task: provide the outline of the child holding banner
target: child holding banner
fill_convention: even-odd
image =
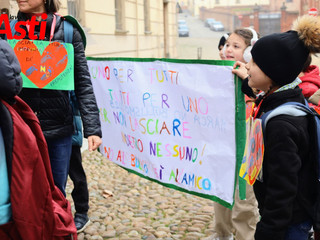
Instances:
[[[53,175],[55,183],[64,195],[68,174],[72,144],[73,124],[73,116],[69,99],[69,89],[63,90],[59,89],[45,89],[37,88],[38,84],[45,83],[53,75],[58,74],[56,78],[51,81],[49,85],[55,83],[56,79],[63,81],[70,72],[74,75],[73,79],[74,83],[74,90],[78,101],[84,128],[84,137],[88,139],[89,151],[96,150],[101,143],[101,134],[99,115],[95,97],[93,90],[84,50],[83,32],[76,20],[68,22],[71,26],[71,43],[65,44],[59,44],[66,41],[67,34],[64,31],[68,25],[63,22],[68,20],[55,14],[59,10],[60,4],[59,0],[32,0],[28,1],[17,1],[19,9],[17,17],[19,22],[23,21],[19,28],[23,28],[27,33],[23,39],[28,39],[31,32],[31,27],[27,25],[34,20],[35,16],[38,22],[33,31],[39,44],[44,45],[49,41],[53,44],[46,46],[46,54],[40,55],[36,41],[31,42],[26,40],[20,42],[25,43],[24,47],[19,47],[19,54],[23,53],[19,59],[24,75],[37,86],[26,88],[24,87],[20,94],[21,98],[26,101],[35,113],[40,121],[41,127],[47,142],[48,146]],[[60,67],[67,63],[72,64],[68,73],[63,72],[64,68]],[[64,53],[72,44],[74,56],[71,52]],[[29,47],[27,46],[32,46],[29,51],[22,52]],[[60,53],[64,57],[60,59],[57,57]],[[34,61],[41,56],[41,62]],[[28,57],[22,57],[28,54],[35,54]],[[40,73],[41,78],[37,77],[36,73]],[[26,70],[23,70],[25,66],[30,67]],[[42,24],[45,20],[46,24]],[[20,35],[18,31],[16,35]]]
[[[215,215],[215,240],[232,240],[234,235],[236,240],[253,240],[254,238],[255,226],[259,219],[259,215],[257,207],[257,203],[251,186],[241,179],[239,179],[235,194],[235,202],[232,210],[228,209],[217,203],[214,203]],[[245,57],[246,52],[253,42],[258,38],[258,34],[253,29],[241,28],[235,30],[227,39],[226,43],[222,50],[225,58],[227,60],[246,62]],[[239,181],[241,181],[242,186],[244,186],[246,190],[246,200],[240,200],[239,195]],[[246,78],[247,74],[242,77]]]
[[[306,240],[313,221],[318,219],[313,218],[313,207],[316,200],[317,179],[314,167],[314,160],[309,156],[312,144],[308,129],[309,122],[307,116],[277,115],[269,120],[265,128],[264,135],[265,152],[263,162],[262,175],[254,184],[254,191],[257,198],[261,217],[256,229],[255,240]],[[252,49],[252,60],[247,64],[236,62],[234,71],[250,74],[247,87],[259,89],[265,93],[256,99],[256,107],[253,112],[253,116],[257,119],[267,112],[287,102],[296,102],[304,104],[305,100],[301,90],[298,86],[302,81],[297,78],[310,54],[319,53],[320,49],[319,37],[320,33],[319,27],[320,19],[312,16],[303,16],[296,21],[293,28],[294,30],[283,33],[272,34],[259,39]]]

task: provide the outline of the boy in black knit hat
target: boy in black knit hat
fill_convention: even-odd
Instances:
[[[307,116],[292,116],[283,114],[271,118],[266,125],[264,133],[264,143],[265,149],[262,170],[262,175],[254,184],[254,190],[258,202],[261,218],[256,227],[255,240],[307,240],[309,231],[312,225],[313,208],[316,197],[317,176],[314,167],[314,158],[310,157],[312,142],[308,129],[310,123]],[[251,51],[252,59],[247,65],[237,62],[234,67],[233,73],[248,71],[248,81],[242,83],[252,88],[256,88],[265,92],[256,99],[256,107],[253,112],[252,116],[257,119],[267,112],[286,102],[296,102],[304,104],[305,100],[301,90],[298,86],[301,81],[297,78],[303,67],[309,55],[320,52],[320,18],[311,16],[303,16],[295,22],[293,31],[274,34],[263,37],[256,42]]]

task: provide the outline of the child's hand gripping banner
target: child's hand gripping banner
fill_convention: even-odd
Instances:
[[[231,73],[233,62],[227,61],[216,61],[157,59],[110,59],[88,58],[88,65],[100,113],[103,135],[103,143],[100,148],[101,152],[111,161],[140,176],[172,188],[216,201],[231,209],[233,202],[235,184],[244,150],[245,128],[245,109],[244,98],[241,93],[240,86]]]
[[[247,132],[245,149],[243,159],[240,170],[239,176],[245,179],[248,184],[253,185],[256,180],[259,176],[262,167],[264,152],[264,142],[262,128],[262,123],[261,119],[255,119],[252,117],[247,118]]]
[[[21,66],[21,74],[23,81],[23,87],[26,88],[54,89],[55,90],[74,90],[74,52],[72,44],[66,43],[54,42],[35,40],[15,40],[13,39],[8,41],[12,48],[13,48]]]

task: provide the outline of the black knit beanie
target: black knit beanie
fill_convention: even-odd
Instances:
[[[305,46],[303,41],[299,39],[298,33],[295,31],[287,31],[289,32],[272,34],[261,38],[255,43],[251,51],[252,57],[254,61],[264,73],[280,86],[285,85],[294,81],[302,70],[303,67],[310,53],[307,47]]]

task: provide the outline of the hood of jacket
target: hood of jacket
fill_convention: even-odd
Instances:
[[[307,70],[304,74],[305,75],[298,78],[300,78],[302,82],[299,86],[302,90],[302,92],[305,97],[309,97],[317,91],[320,87],[320,82],[319,69],[318,67],[314,65],[310,65]]]
[[[0,40],[0,98],[8,100],[13,99],[13,97],[19,94],[22,88],[22,79],[20,74],[21,68],[18,60],[13,50],[9,44],[4,40]]]

